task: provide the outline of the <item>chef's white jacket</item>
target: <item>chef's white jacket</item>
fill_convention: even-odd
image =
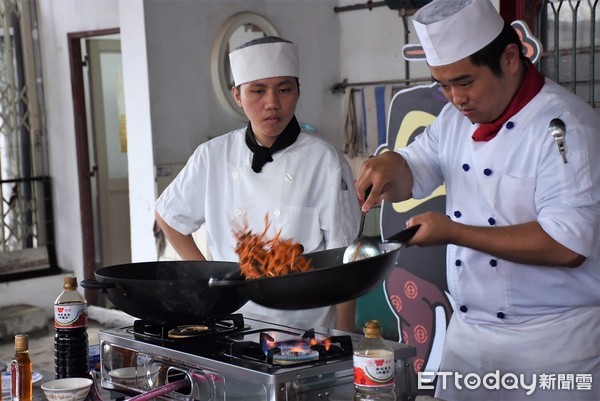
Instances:
[[[213,260],[226,261],[239,261],[238,256],[235,252],[236,241],[232,230],[242,228],[247,223],[252,232],[259,233],[265,229],[265,217],[267,213],[271,224],[268,234],[271,238],[281,229],[281,237],[293,239],[303,245],[305,253],[346,246],[356,237],[360,218],[360,211],[354,188],[352,173],[347,163],[335,148],[317,136],[301,132],[294,144],[272,156],[273,162],[266,163],[259,174],[251,170],[252,153],[245,143],[245,127],[213,139],[199,146],[180,173],[161,195],[156,203],[156,209],[165,222],[184,235],[193,233],[205,222],[208,248]],[[335,307],[329,307],[298,311],[284,311],[265,308],[250,302],[239,311],[256,313],[273,317],[280,317],[306,327],[335,327]]]
[[[581,98],[547,79],[544,87],[534,99],[504,124],[497,136],[488,142],[475,142],[470,138],[478,125],[471,123],[451,104],[446,105],[436,120],[406,148],[397,151],[406,159],[414,178],[413,197],[420,198],[427,196],[443,182],[447,185],[446,213],[453,221],[473,226],[506,226],[536,220],[550,236],[563,245],[588,258],[577,269],[527,265],[511,262],[468,248],[451,245],[447,247],[447,280],[455,311],[453,318],[462,321],[449,326],[441,370],[480,371],[487,368],[512,369],[520,363],[522,368],[546,366],[572,373],[584,371],[598,375],[600,359],[584,362],[575,353],[561,351],[575,347],[598,356],[600,352],[600,240],[600,118]],[[566,125],[567,164],[563,162],[556,143],[547,128],[553,118],[560,118]],[[582,323],[574,317],[583,312],[596,326],[591,333],[575,329]],[[437,393],[450,400],[471,399],[464,390],[459,393]],[[553,349],[540,353],[536,347],[547,343],[549,337]],[[539,324],[550,317],[560,317],[561,324]],[[463,343],[470,338],[479,338],[480,345]],[[600,387],[600,377],[595,377],[596,392]],[[586,393],[573,392],[571,400]],[[491,328],[480,338],[482,327]],[[522,399],[513,392],[508,399]],[[505,359],[506,354],[519,357]],[[496,391],[494,399],[502,399]],[[537,345],[531,338],[541,340]]]

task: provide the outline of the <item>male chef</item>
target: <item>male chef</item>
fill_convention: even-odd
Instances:
[[[421,226],[409,244],[421,246],[447,244],[446,274],[454,311],[447,332],[440,369],[437,375],[436,396],[448,400],[600,400],[600,117],[585,101],[539,73],[524,55],[521,43],[512,26],[503,20],[489,0],[434,0],[413,15],[413,25],[425,52],[432,77],[449,101],[434,122],[407,147],[371,158],[362,165],[356,185],[359,197],[372,184],[372,191],[362,207],[363,212],[382,200],[397,202],[411,198],[424,198],[444,182],[447,190],[446,213],[428,212],[410,217],[406,224]]]

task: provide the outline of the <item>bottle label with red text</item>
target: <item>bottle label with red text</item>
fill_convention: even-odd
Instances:
[[[87,304],[60,304],[58,305],[54,305],[54,324],[55,328],[72,328],[87,327]]]
[[[354,384],[359,386],[368,387],[374,387],[387,386],[394,384],[395,368],[395,363],[393,353],[388,354],[390,355],[370,356],[364,356],[356,355],[353,357],[354,365]]]

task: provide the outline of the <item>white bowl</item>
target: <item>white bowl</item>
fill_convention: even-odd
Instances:
[[[122,368],[114,369],[108,372],[109,376],[111,376],[113,383],[128,386],[134,386],[139,385],[145,383],[147,379],[147,373],[143,368],[129,367]],[[161,367],[154,365],[156,366],[152,366],[151,371],[150,379],[155,380],[158,373]]]
[[[43,383],[41,387],[48,401],[83,401],[87,396],[93,383],[92,379],[84,378],[64,378],[50,381]]]

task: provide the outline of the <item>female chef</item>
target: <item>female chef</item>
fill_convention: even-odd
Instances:
[[[317,136],[302,132],[294,114],[299,97],[299,64],[297,47],[291,42],[273,36],[250,41],[229,54],[234,83],[233,94],[238,105],[242,107],[249,121],[247,126],[205,142],[198,147],[180,173],[156,201],[156,218],[167,239],[183,260],[205,260],[191,235],[202,225],[206,225],[207,248],[214,260],[239,261],[235,251],[236,240],[232,231],[247,223],[252,232],[263,232],[267,213],[271,222],[270,236],[281,230],[281,236],[300,242],[306,252],[347,246],[357,234],[360,215],[358,201],[353,189],[352,173],[347,163],[335,148]],[[354,331],[354,300],[340,305],[300,311],[288,311],[269,309],[250,302],[239,311],[284,318],[300,327],[326,327]]]
[[[421,42],[432,75],[449,101],[435,121],[407,147],[371,158],[363,164],[357,181],[358,195],[372,184],[372,192],[362,207],[366,212],[373,203],[426,197],[443,182],[447,192],[446,215],[430,212],[410,217],[407,225],[421,225],[409,245],[447,244],[447,279],[454,310],[447,332],[435,396],[448,400],[598,400],[600,385],[600,165],[600,119],[593,109],[577,96],[546,78],[523,56],[520,40],[510,25],[504,22],[489,0],[434,0],[413,15],[413,24]]]

